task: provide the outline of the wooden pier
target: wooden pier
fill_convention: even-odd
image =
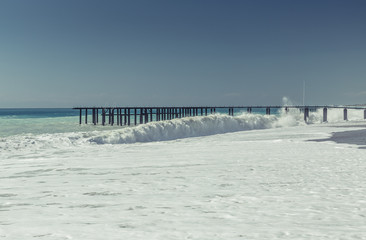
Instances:
[[[323,122],[327,122],[328,109],[335,109],[333,108],[343,109],[344,120],[348,121],[348,109],[358,109],[364,110],[364,119],[366,119],[366,107],[340,106],[215,106],[213,107],[203,106],[201,107],[74,107],[75,110],[79,110],[79,124],[83,124],[83,114],[85,117],[85,124],[88,124],[88,115],[91,116],[91,123],[95,125],[99,124],[104,125],[124,125],[128,126],[133,125],[143,124],[154,121],[161,121],[187,117],[202,116],[206,116],[210,114],[214,114],[218,111],[222,112],[227,111],[228,115],[233,116],[235,111],[252,113],[253,109],[262,110],[264,114],[271,115],[271,109],[277,109],[275,110],[283,109],[287,112],[291,109],[297,109],[304,113],[304,122],[308,121],[310,111],[315,111],[319,109],[323,109]]]

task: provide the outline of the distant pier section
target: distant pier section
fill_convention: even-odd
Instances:
[[[234,112],[243,112],[252,113],[253,109],[259,110],[268,115],[271,115],[271,109],[279,110],[282,109],[287,112],[291,109],[297,109],[304,114],[304,122],[308,120],[310,111],[315,111],[319,109],[323,109],[323,122],[327,122],[328,109],[343,109],[344,120],[348,121],[348,109],[355,109],[364,110],[364,119],[366,119],[366,107],[358,106],[216,106],[212,107],[204,106],[202,107],[74,107],[75,110],[79,110],[79,124],[83,123],[87,124],[89,119],[92,124],[111,125],[125,125],[129,126],[132,125],[145,124],[149,122],[156,121],[170,120],[178,118],[201,116],[206,116],[210,114],[214,114],[218,111],[221,113],[227,112],[229,116],[234,116]],[[92,118],[88,119],[88,116]]]

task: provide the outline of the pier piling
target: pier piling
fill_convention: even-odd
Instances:
[[[118,127],[120,124],[122,126],[123,125],[122,122],[122,118],[121,109],[117,109],[117,123]]]
[[[79,110],[79,124],[82,124],[84,111],[85,109],[85,124],[88,124],[88,118],[89,110],[91,110],[92,123],[96,126],[99,122],[99,110],[101,110],[101,124],[106,125],[106,117],[108,117],[108,124],[113,126],[116,120],[116,124],[121,126],[126,125],[130,126],[133,120],[134,125],[148,123],[154,121],[170,120],[178,118],[200,116],[206,116],[210,113],[215,115],[217,107],[221,113],[225,111],[230,116],[234,116],[234,109],[239,109],[241,112],[244,108],[248,113],[252,113],[252,108],[261,109],[265,109],[265,115],[271,115],[271,108],[278,109],[283,109],[287,113],[291,108],[298,109],[304,114],[304,120],[305,122],[309,121],[309,113],[315,109],[323,109],[323,122],[327,122],[328,114],[328,109],[340,108],[343,109],[343,118],[346,122],[348,119],[348,109],[356,109],[363,110],[365,121],[366,119],[366,107],[362,106],[346,106],[348,107],[340,106],[285,106],[287,107],[279,106],[230,106],[216,107],[218,106],[210,107],[207,106],[203,107],[81,107],[73,108]],[[116,114],[117,119],[114,118]]]
[[[130,109],[129,107],[127,112],[128,116],[128,123],[127,121],[129,127],[130,125],[130,118],[131,116]]]
[[[92,122],[95,126],[96,123],[95,116],[95,110],[93,107],[92,112]]]
[[[137,109],[134,109],[134,125],[137,125]]]
[[[105,120],[106,122],[105,118],[106,120],[106,111],[103,107],[102,112],[102,124],[104,127],[105,124]]]
[[[325,106],[323,109],[323,122],[327,122],[327,109]]]
[[[307,106],[304,110],[304,120],[306,123],[309,117],[309,109]]]
[[[86,107],[85,112],[85,124],[87,124],[87,123],[88,109]]]
[[[82,109],[79,109],[80,113],[79,118],[79,124],[82,124]],[[365,113],[366,113],[366,112],[365,111]]]
[[[266,110],[266,114],[268,115],[272,114],[271,113],[270,107],[267,107]]]
[[[347,121],[348,121],[347,110],[347,108],[344,108],[344,120]]]

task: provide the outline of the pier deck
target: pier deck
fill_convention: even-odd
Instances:
[[[290,109],[297,109],[304,113],[304,121],[308,120],[310,111],[314,111],[318,109],[323,109],[323,121],[327,122],[327,110],[334,108],[343,109],[344,120],[348,120],[347,113],[348,109],[359,109],[364,110],[364,119],[366,119],[366,107],[358,106],[202,106],[198,107],[74,107],[73,109],[80,111],[79,120],[79,124],[82,124],[83,112],[85,117],[85,124],[88,124],[88,116],[91,112],[91,123],[95,125],[100,123],[103,125],[109,124],[110,125],[132,125],[144,124],[153,121],[160,121],[193,116],[205,116],[216,113],[218,109],[220,112],[227,111],[230,116],[234,116],[234,112],[237,111],[252,113],[253,109],[262,110],[269,116],[271,113],[271,109],[283,109],[287,111]]]

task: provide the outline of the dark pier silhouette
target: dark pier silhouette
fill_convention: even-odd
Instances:
[[[364,110],[364,119],[366,119],[366,107],[350,106],[215,106],[213,107],[204,106],[200,107],[74,107],[73,109],[80,111],[79,122],[81,125],[83,121],[83,114],[85,117],[85,124],[88,124],[88,115],[91,116],[91,123],[95,125],[98,124],[107,125],[128,125],[126,126],[142,124],[154,121],[161,121],[187,117],[202,116],[206,116],[210,114],[215,114],[219,109],[222,114],[226,110],[230,116],[234,116],[234,112],[236,111],[252,113],[253,109],[262,110],[265,114],[270,115],[271,113],[271,109],[277,109],[275,110],[283,109],[287,112],[291,109],[297,109],[304,114],[304,121],[306,122],[309,118],[309,112],[318,110],[319,109],[323,109],[323,122],[327,122],[328,114],[328,109],[343,109],[344,120],[348,121],[348,109],[359,109]]]

